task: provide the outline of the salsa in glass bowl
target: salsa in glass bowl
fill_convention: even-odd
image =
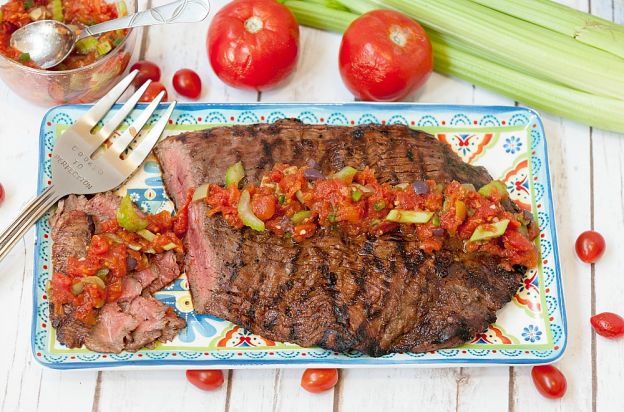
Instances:
[[[128,65],[135,42],[135,36],[131,30],[119,30],[81,40],[67,59],[59,65],[51,69],[45,70],[39,68],[30,60],[30,56],[15,49],[10,46],[10,37],[14,31],[33,21],[54,19],[65,22],[76,30],[116,18],[136,11],[137,7],[136,0],[117,1],[103,0],[0,0],[0,78],[17,94],[37,104],[48,105],[67,103],[86,103],[95,101],[105,94],[120,78]]]

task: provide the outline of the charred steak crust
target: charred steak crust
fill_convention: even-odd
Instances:
[[[130,273],[125,280],[121,298],[117,302],[107,303],[100,311],[95,326],[90,326],[76,319],[71,305],[63,305],[61,311],[50,303],[50,321],[56,332],[58,341],[71,349],[84,345],[93,351],[118,353],[123,350],[136,351],[145,346],[153,346],[156,340],[167,341],[172,340],[187,323],[169,310],[168,306],[150,296],[177,278],[181,274],[176,255],[172,251],[154,256],[150,267],[141,272]],[[114,218],[120,202],[119,196],[106,192],[88,199],[83,196],[71,196],[60,202],[56,211],[50,220],[53,241],[52,252],[53,271],[66,272],[68,258],[72,256],[80,258],[85,256],[92,236],[97,233],[100,223]]]
[[[358,350],[375,357],[391,352],[420,352],[457,346],[471,339],[496,319],[496,311],[511,299],[521,283],[525,267],[505,272],[492,257],[465,254],[460,245],[450,244],[434,255],[425,255],[414,243],[389,235],[378,238],[352,238],[325,232],[301,243],[297,243],[247,229],[235,231],[220,218],[207,218],[204,203],[193,203],[189,209],[189,227],[186,238],[186,267],[195,309],[231,321],[267,338],[340,351]],[[274,124],[222,127],[170,137],[157,145],[155,151],[161,165],[166,189],[179,208],[183,204],[188,190],[207,182],[221,184],[227,167],[242,159],[249,181],[256,182],[276,163],[303,165],[307,159],[316,159],[325,175],[348,165],[358,168],[371,167],[380,181],[394,183],[426,179],[447,182],[454,180],[480,187],[492,180],[486,169],[467,165],[445,145],[429,135],[401,126],[366,125],[350,128],[303,124],[295,120],[283,120]],[[505,207],[518,210],[510,201]]]

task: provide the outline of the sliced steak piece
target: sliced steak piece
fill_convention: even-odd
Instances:
[[[164,342],[174,339],[177,335],[186,325],[185,321],[176,316],[174,312],[165,304],[149,296],[136,296],[123,310],[121,305],[115,302],[106,304],[100,311],[97,322],[86,339],[85,344],[89,349],[97,352],[118,353],[124,350],[134,352],[144,347],[153,346],[158,339]]]
[[[97,195],[88,200],[85,206],[85,212],[93,218],[97,234],[99,231],[99,225],[104,222],[111,220],[116,219],[116,213],[122,199],[110,192],[106,192]]]
[[[171,308],[167,308],[167,310],[165,313],[165,321],[167,326],[162,329],[162,334],[159,339],[162,342],[167,342],[171,341],[176,338],[179,333],[183,329],[187,326],[186,321],[177,316],[175,312]]]
[[[54,241],[52,248],[52,259],[54,271],[65,272],[67,268],[67,261],[69,257],[74,256],[80,258],[86,255],[88,245],[93,234],[93,222],[89,215],[80,210],[73,209],[78,205],[76,201],[77,197],[69,197],[58,209],[50,220],[52,229],[51,234]],[[50,322],[56,329],[58,341],[70,348],[81,347],[91,327],[74,318],[72,306],[63,304],[63,308],[58,308],[50,302]]]
[[[93,234],[93,222],[90,216],[84,212],[79,210],[71,210],[60,214],[54,219],[54,224],[52,227],[52,238],[55,240],[52,246],[52,258],[55,264],[54,269],[58,272],[65,272],[67,268],[67,261],[69,257],[74,256],[79,258],[86,256],[87,247]]]
[[[119,302],[130,302],[136,297],[141,295],[143,288],[142,284],[135,278],[135,275],[129,275],[124,278],[122,288],[122,293],[119,298]]]
[[[51,228],[54,228],[59,217],[64,213],[75,210],[84,211],[86,207],[87,199],[83,196],[79,196],[71,195],[66,198],[58,202],[56,212],[51,216],[49,221]]]
[[[63,305],[61,314],[57,314],[55,310],[55,305],[51,303],[50,306],[50,320],[52,325],[56,330],[57,340],[69,348],[78,348],[82,346],[92,327],[76,319],[73,314],[73,308],[69,305]]]
[[[154,344],[156,340],[161,339],[164,341],[170,340],[178,334],[180,330],[186,326],[185,321],[177,317],[169,315],[170,308],[165,304],[151,297],[146,297],[140,296],[135,298],[125,311],[137,321],[138,325],[133,331],[131,338],[125,348],[127,350],[132,352]]]
[[[153,293],[168,285],[180,276],[180,268],[175,254],[172,250],[164,253],[156,255],[152,258],[150,267],[144,270],[135,273],[131,276],[140,283],[143,289],[146,289],[149,293]]]
[[[71,305],[65,305],[59,310],[50,304],[50,317],[52,325],[56,328],[58,341],[72,349],[84,345],[92,351],[117,353],[125,349],[135,351],[146,345],[152,345],[157,338],[164,342],[174,339],[186,323],[165,305],[149,296],[178,277],[181,272],[173,251],[153,256],[150,268],[141,272],[129,274],[124,280],[122,294],[118,302],[108,303],[99,312],[95,326],[88,325],[75,319]],[[52,250],[53,271],[65,272],[67,268],[67,259],[71,256],[84,257],[93,234],[98,233],[98,228],[101,223],[115,218],[120,198],[110,193],[103,193],[88,199],[83,196],[70,196],[60,203],[56,212],[51,219],[53,245]]]
[[[85,342],[86,347],[96,352],[119,353],[126,347],[126,342],[131,340],[131,333],[139,326],[139,321],[129,314],[123,312],[117,303],[113,302],[105,305],[100,311],[97,322],[90,332]]]
[[[297,243],[248,229],[234,230],[220,217],[208,218],[206,205],[198,201],[189,207],[189,224],[186,240],[186,267],[195,309],[231,321],[267,338],[310,346],[316,345],[338,351],[359,350],[375,357],[389,352],[426,351],[455,346],[469,340],[496,319],[495,312],[511,299],[521,282],[525,268],[517,267],[510,271],[502,270],[494,258],[463,253],[462,245],[447,244],[439,253],[426,255],[413,243],[391,233],[380,238],[350,237],[322,231],[313,238]],[[158,144],[155,150],[161,165],[165,187],[179,208],[184,202],[187,191],[205,183],[222,184],[227,167],[242,159],[249,181],[258,183],[261,176],[279,162],[302,166],[309,159],[315,160],[326,175],[347,165],[359,168],[370,167],[381,182],[396,183],[430,179],[444,183],[454,180],[480,187],[492,180],[486,170],[466,164],[445,145],[431,136],[399,125],[389,126],[368,125],[350,128],[303,124],[293,120],[284,120],[277,123],[217,128],[170,137]],[[514,211],[516,207],[510,202],[505,206]]]

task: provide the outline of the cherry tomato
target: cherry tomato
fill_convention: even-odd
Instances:
[[[187,380],[192,384],[198,388],[205,391],[210,391],[215,390],[219,388],[223,385],[224,381],[224,373],[220,370],[187,370],[186,373]]]
[[[578,257],[585,263],[595,263],[604,253],[606,246],[604,238],[600,233],[593,231],[585,231],[577,238],[575,246]]]
[[[165,102],[168,98],[168,94],[166,89],[164,85],[158,82],[152,82],[148,87],[145,92],[140,99],[140,102],[152,102],[162,90],[165,94],[162,101]]]
[[[3,186],[0,182],[0,203],[1,205],[5,198],[5,191]]]
[[[620,316],[614,313],[608,312],[604,312],[591,317],[590,321],[592,326],[596,333],[604,337],[615,339],[624,336],[624,319]]]
[[[201,80],[198,74],[192,70],[188,69],[182,69],[177,71],[174,75],[173,80],[173,85],[175,90],[181,95],[192,99],[196,99],[200,96],[202,87]]]
[[[551,365],[540,365],[538,366],[534,366],[531,373],[533,381],[540,394],[547,398],[556,399],[563,397],[567,389],[567,382],[565,377],[559,369]]]
[[[306,369],[302,375],[301,386],[306,390],[313,393],[320,393],[328,390],[334,387],[338,381],[338,373],[337,369]]]
[[[210,63],[217,76],[224,82],[233,87],[260,90],[266,90],[276,86],[294,71],[298,55],[299,41],[299,27],[293,15],[287,7],[273,0],[234,0],[226,5],[214,16],[208,32],[207,45]]]
[[[365,14],[353,21],[344,33],[339,54],[340,73],[347,88],[357,97],[363,100],[392,101],[401,99],[424,84],[433,70],[432,46],[425,32],[418,23],[400,12],[389,10],[375,10]]]
[[[138,61],[131,67],[131,71],[135,70],[139,70],[139,72],[132,83],[136,86],[140,86],[148,80],[148,79],[154,82],[159,82],[161,75],[161,70],[156,64],[149,61]]]

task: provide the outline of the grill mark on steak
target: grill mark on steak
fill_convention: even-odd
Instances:
[[[271,143],[264,141],[262,143],[262,152],[263,156],[262,157],[259,161],[259,167],[264,169],[266,167],[273,164],[273,158],[272,154],[273,148]]]
[[[376,238],[349,238],[328,230],[320,230],[316,236],[298,244],[269,234],[230,228],[221,217],[207,218],[205,204],[192,204],[188,212],[192,219],[185,242],[188,250],[186,267],[196,310],[229,320],[269,339],[296,343],[303,346],[319,345],[335,351],[359,350],[375,357],[389,352],[426,351],[456,346],[482,331],[495,319],[495,312],[511,299],[522,279],[523,268],[504,272],[492,257],[469,255],[451,242],[435,255],[426,255],[402,233],[395,233]],[[283,120],[271,125],[222,127],[170,137],[158,144],[155,151],[163,169],[163,179],[167,190],[178,206],[182,205],[187,191],[204,183],[220,183],[227,167],[240,160],[244,164],[249,182],[257,182],[276,162],[302,166],[308,158],[316,159],[325,175],[348,165],[361,169],[368,165],[381,182],[407,182],[430,179],[445,183],[455,180],[480,187],[492,180],[485,169],[467,165],[445,145],[430,136],[399,125],[386,126],[368,125],[353,128],[305,125],[298,121]],[[512,211],[518,210],[510,201],[505,207]]]
[[[416,152],[417,160],[418,161],[414,162],[412,157],[411,161],[418,167],[418,171],[420,175],[425,175],[423,154],[421,151],[417,150]],[[410,146],[410,154],[411,152],[411,144]]]

